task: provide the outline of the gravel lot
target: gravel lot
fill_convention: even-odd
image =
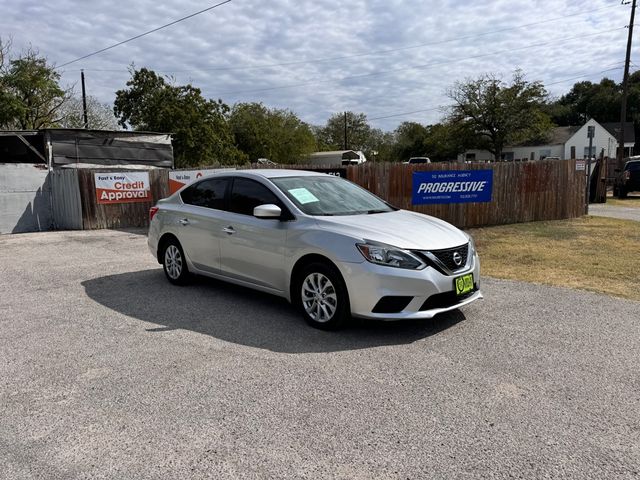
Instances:
[[[184,289],[169,285],[147,249],[145,236],[129,232],[102,231],[42,233],[0,237],[0,475],[6,479],[155,478],[403,478],[640,478],[640,303],[573,290],[486,279],[483,288],[487,300],[427,322],[358,324],[335,334],[310,329],[284,300],[204,279]]]
[[[621,219],[640,221],[640,209],[638,205],[640,202],[640,197],[630,197],[626,200],[631,205],[628,207],[606,204],[590,204],[589,209],[589,213],[590,215],[607,217]],[[631,204],[636,204],[632,206]]]

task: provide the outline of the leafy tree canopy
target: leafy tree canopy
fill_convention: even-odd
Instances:
[[[235,146],[233,136],[226,119],[230,108],[220,100],[215,101],[204,98],[199,89],[190,85],[174,85],[151,70],[144,68],[137,70],[132,68],[130,80],[126,84],[127,88],[117,91],[114,106],[114,113],[123,127],[130,126],[137,130],[165,132],[172,133],[175,163],[177,167],[201,166],[219,164],[235,164],[244,163],[248,157]]]
[[[360,150],[369,155],[373,149],[374,138],[372,136],[372,129],[367,121],[366,115],[362,113],[346,112],[346,132],[347,150]],[[331,116],[324,127],[317,130],[318,148],[321,150],[343,150],[345,146],[345,113],[336,113]]]
[[[229,124],[239,149],[243,151],[252,162],[260,158],[267,158],[277,163],[287,164],[299,162],[304,157],[314,151],[316,143],[310,127],[289,110],[269,109],[260,103],[239,103],[234,106],[229,117]]]
[[[483,75],[477,79],[456,83],[448,93],[454,104],[451,110],[450,120],[453,124],[465,129],[471,136],[470,140],[473,147],[489,150],[495,158],[500,159],[503,149],[507,145],[543,138],[552,126],[549,116],[543,112],[542,107],[548,95],[541,82],[528,82],[520,70],[514,73],[511,83],[507,84],[493,75]]]
[[[16,58],[10,58],[10,45],[0,40],[0,128],[7,129],[37,129],[57,126],[60,119],[60,110],[70,94],[59,86],[60,75],[47,62],[46,58],[42,57],[35,51],[30,49]]]

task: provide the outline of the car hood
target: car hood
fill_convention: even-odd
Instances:
[[[315,217],[320,228],[334,231],[361,240],[375,241],[404,249],[423,250],[435,250],[455,247],[468,243],[468,238],[463,232],[452,225],[437,218],[413,212],[402,210],[384,213],[327,217]]]

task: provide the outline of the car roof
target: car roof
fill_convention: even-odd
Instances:
[[[221,172],[217,172],[211,175],[206,176],[228,176],[257,177],[267,178],[268,179],[286,177],[313,176],[325,176],[335,178],[332,176],[319,172],[303,170],[281,169],[248,169],[244,170],[232,170]]]

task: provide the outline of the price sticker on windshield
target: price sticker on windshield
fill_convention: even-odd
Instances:
[[[309,191],[305,188],[298,188],[294,189],[288,190],[290,194],[294,196],[297,201],[302,205],[315,202],[319,202],[319,199],[316,197]]]

